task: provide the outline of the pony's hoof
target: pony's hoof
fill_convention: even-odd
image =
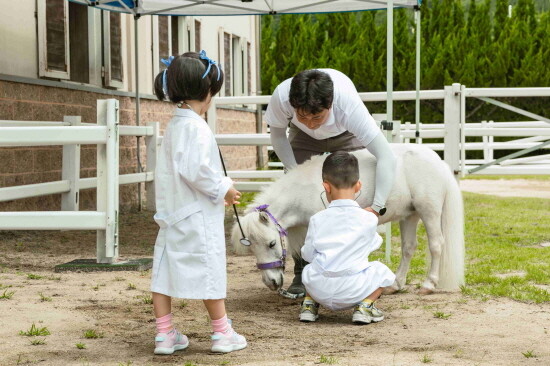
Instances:
[[[417,292],[421,295],[428,295],[433,294],[434,290],[426,287],[421,287],[419,291]]]
[[[385,295],[391,295],[396,293],[400,290],[398,288],[390,287],[385,287],[382,293]]]

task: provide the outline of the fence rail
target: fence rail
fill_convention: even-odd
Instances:
[[[79,117],[65,117],[64,121],[0,121],[0,146],[30,146],[63,145],[62,179],[58,181],[20,186],[0,188],[0,202],[53,194],[62,194],[62,210],[50,212],[0,212],[0,230],[97,230],[97,261],[111,264],[118,256],[118,186],[124,184],[145,183],[148,209],[154,209],[154,173],[158,148],[162,140],[158,123],[150,123],[145,126],[118,126],[118,102],[114,100],[98,100],[98,124],[82,123]],[[421,91],[420,99],[444,100],[444,122],[436,124],[420,124],[420,136],[416,138],[416,126],[411,123],[395,123],[391,138],[392,142],[417,142],[444,153],[445,160],[457,176],[491,162],[496,150],[523,150],[532,148],[550,139],[550,123],[542,116],[536,121],[502,122],[486,121],[465,123],[465,98],[521,97],[550,96],[550,88],[481,89],[477,88],[466,88],[458,83],[440,90]],[[146,172],[118,175],[119,136],[145,136],[147,155]],[[474,174],[550,174],[550,154],[532,157],[518,157],[487,167]],[[283,174],[282,170],[260,170],[256,171],[229,171],[228,175],[235,179],[260,179],[264,181],[236,181],[236,188],[242,191],[258,191]],[[218,145],[237,146],[271,146],[269,134],[215,134]],[[215,97],[208,113],[208,124],[216,131],[216,105],[268,104],[271,96],[254,96],[250,97]],[[80,178],[80,144],[98,144],[97,177]],[[79,190],[97,188],[97,212],[78,212]],[[359,93],[362,100],[367,102],[386,101],[386,92],[372,93]],[[394,100],[415,100],[415,91],[393,93]],[[466,151],[483,151],[483,159],[466,159]],[[537,115],[509,106],[502,106],[530,118]],[[498,137],[515,138],[508,141],[493,141]],[[466,141],[467,137],[478,138],[482,141],[472,142]],[[430,143],[430,139],[444,140]],[[550,150],[550,144],[541,149]]]

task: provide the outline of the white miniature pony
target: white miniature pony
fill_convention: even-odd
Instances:
[[[448,166],[429,148],[415,144],[391,144],[397,163],[394,185],[386,203],[387,211],[380,219],[380,224],[390,221],[400,221],[402,256],[394,284],[385,293],[392,293],[404,288],[411,259],[417,246],[416,231],[419,220],[423,221],[426,229],[431,257],[431,264],[428,275],[419,292],[426,294],[431,293],[437,287],[447,290],[457,290],[464,282],[464,253],[463,208],[460,189]],[[281,228],[275,226],[274,221],[288,231],[288,245],[291,253],[299,253],[305,238],[310,217],[325,208],[321,196],[326,201],[321,176],[321,169],[325,156],[316,156],[289,172],[259,194],[241,219],[244,233],[252,244],[248,247],[238,242],[242,236],[237,224],[233,228],[231,241],[237,253],[244,254],[250,249],[257,259],[258,268],[262,269],[262,280],[271,290],[278,290],[283,286],[284,259],[286,255]],[[366,150],[360,150],[352,153],[359,159],[360,177],[363,184],[362,193],[356,200],[362,208],[370,206],[374,197],[375,158]],[[272,218],[264,211],[258,211],[253,207],[268,204]]]

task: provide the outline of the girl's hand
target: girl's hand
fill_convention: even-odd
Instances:
[[[238,204],[241,202],[237,201],[241,198],[241,193],[238,191],[233,187],[231,187],[227,192],[224,198],[225,202],[224,203],[226,206],[234,204]]]

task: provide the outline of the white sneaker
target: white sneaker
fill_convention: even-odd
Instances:
[[[230,328],[227,332],[223,333],[219,332],[215,332],[211,337],[213,342],[211,350],[212,352],[221,353],[227,353],[243,349],[248,346],[245,337],[235,332],[233,328]]]
[[[304,300],[302,303],[300,311],[300,321],[305,322],[313,322],[317,320],[319,316],[318,314],[319,308],[319,304],[316,302],[312,300]]]

